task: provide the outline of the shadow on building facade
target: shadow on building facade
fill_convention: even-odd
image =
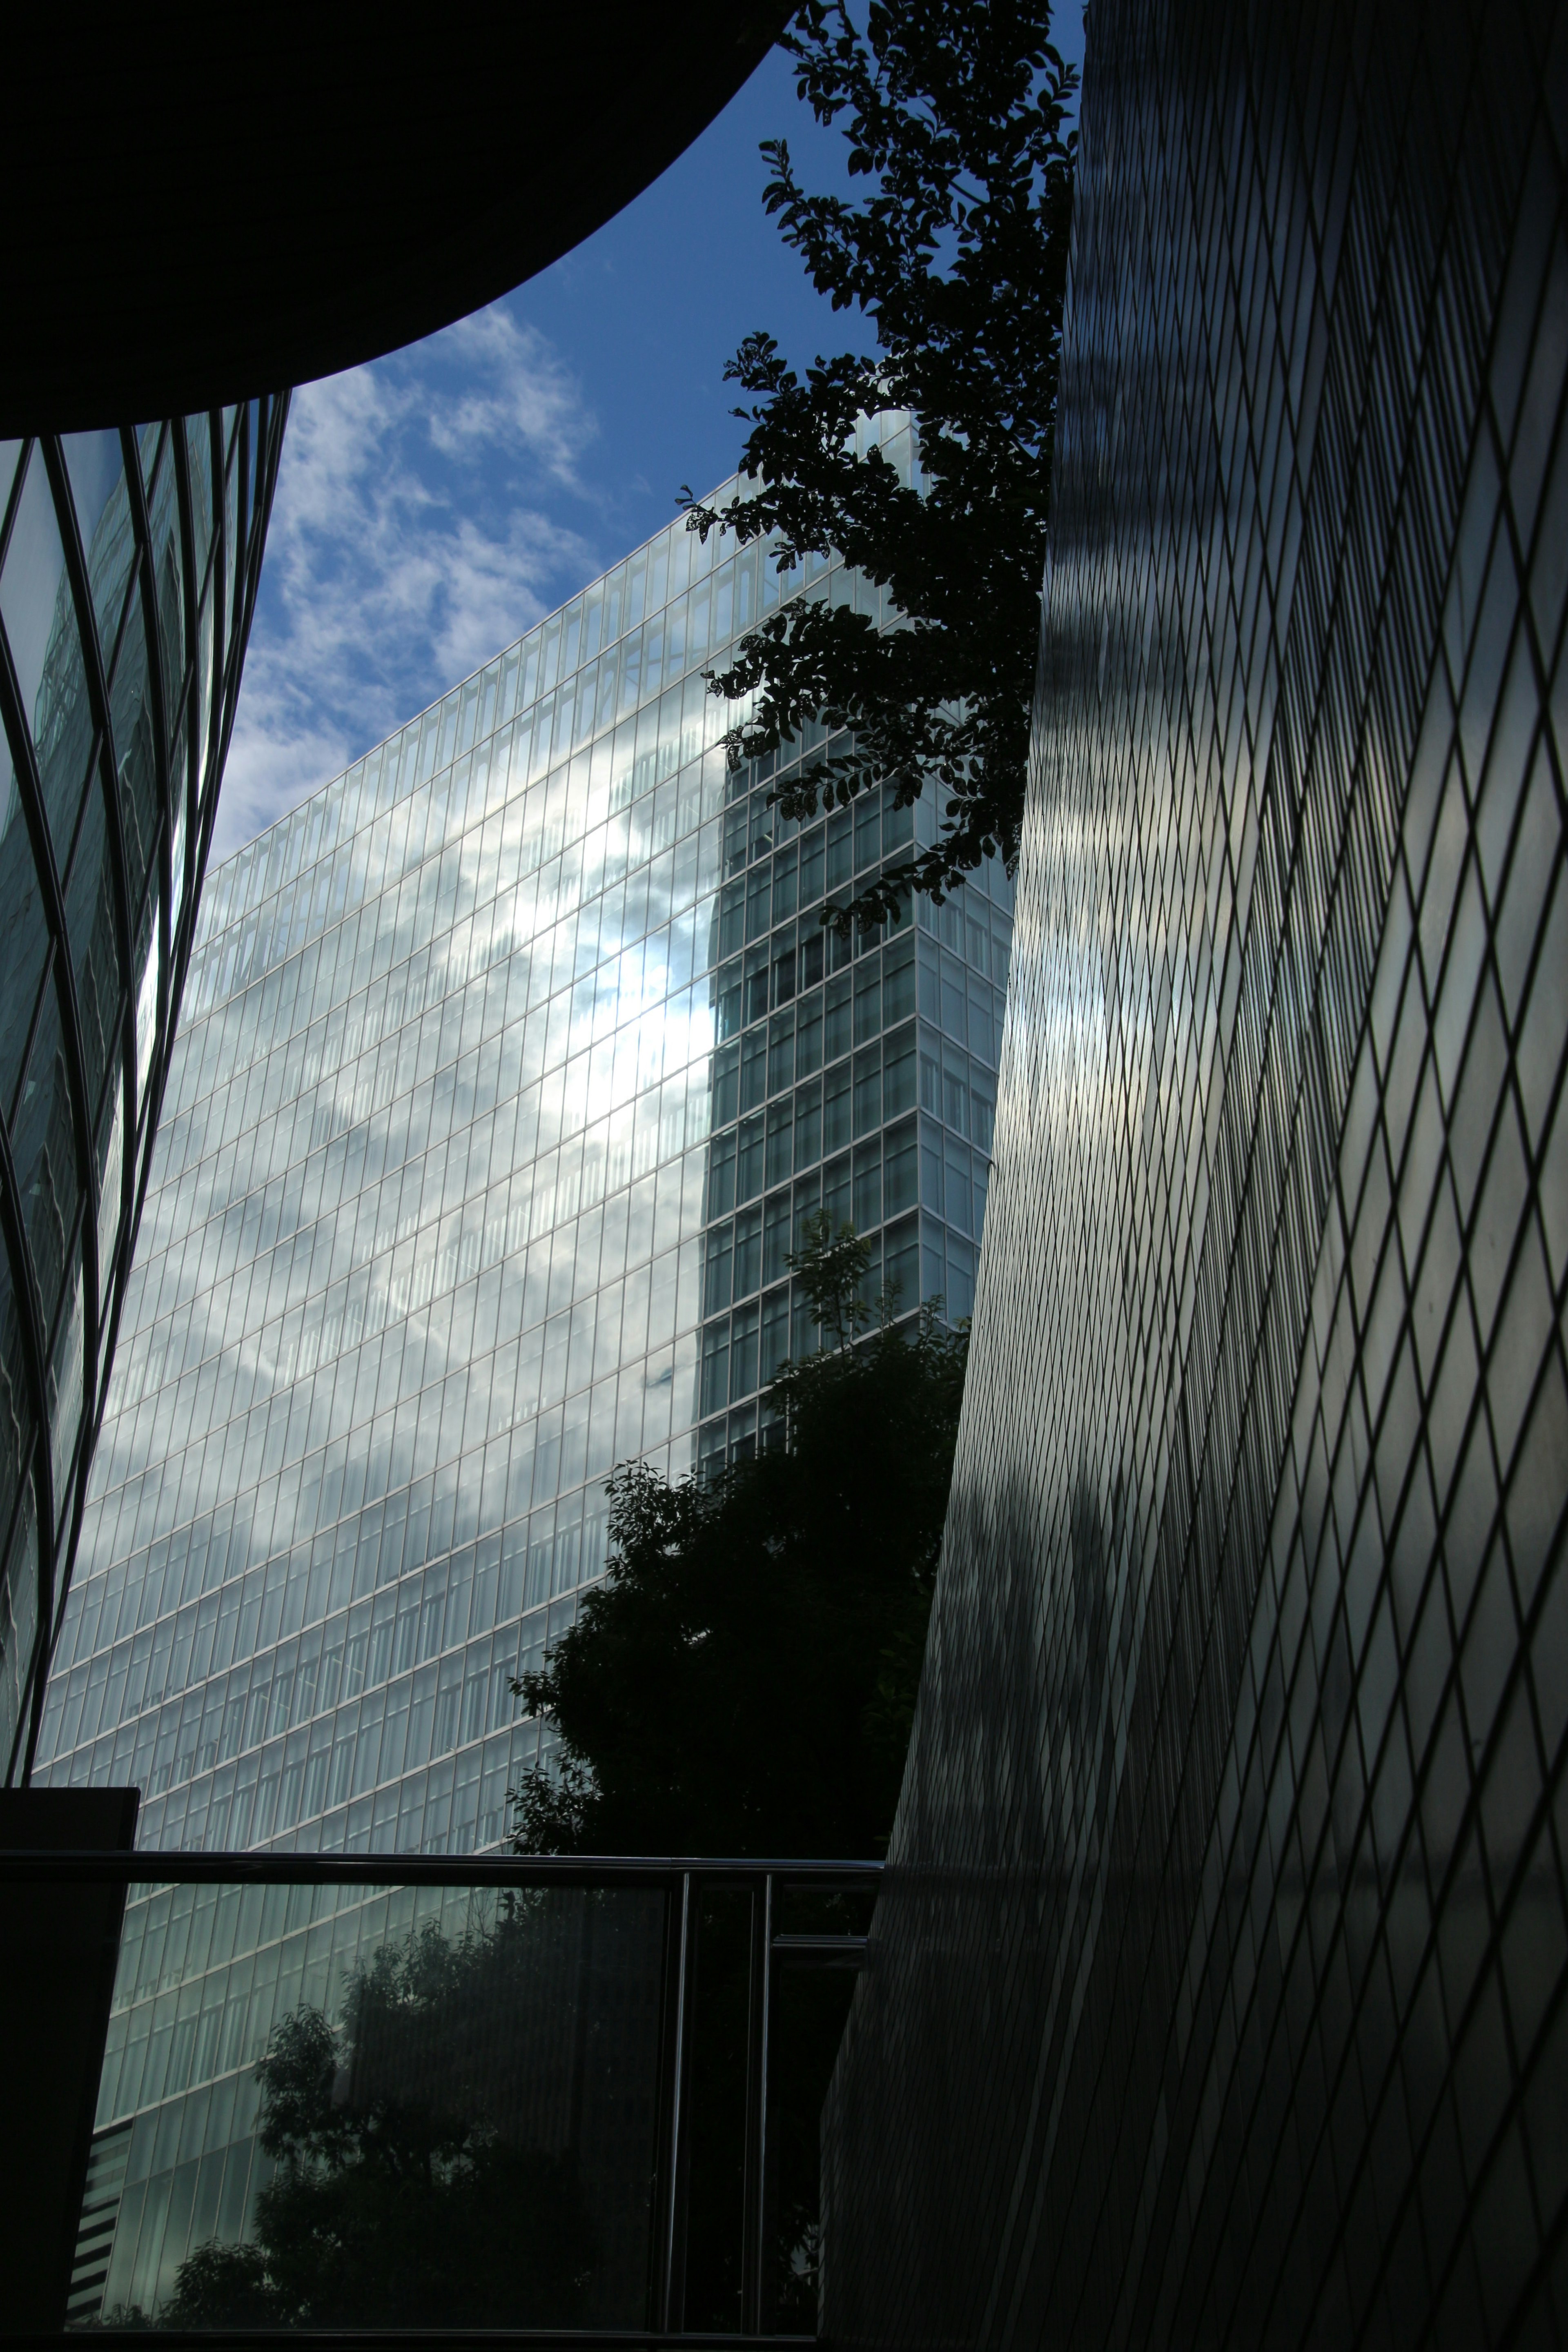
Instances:
[[[1568,1256],[1568,876],[1563,870],[1567,36],[1562,11],[1097,4],[1090,22],[1050,565],[993,1191],[946,1556],[891,1864],[825,2124],[826,2330],[837,2343],[1154,2343],[1559,2339],[1568,2074],[1564,1884],[1557,1826],[1568,1704],[1563,1277]]]

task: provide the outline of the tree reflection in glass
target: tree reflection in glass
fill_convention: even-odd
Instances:
[[[184,2261],[162,2324],[173,2326],[565,2326],[593,2324],[605,2302],[602,2252],[647,2213],[651,2148],[584,2149],[584,2105],[603,2108],[606,2075],[626,2089],[642,2073],[641,1991],[616,1962],[645,1960],[647,1936],[600,1898],[509,1897],[490,1927],[449,1941],[434,1923],[405,1942],[384,1945],[352,1977],[337,2029],[319,2007],[301,2006],[279,2022],[256,2071],[261,2089],[260,2147],[276,2169],[258,2196],[249,2242],[199,2246]],[[614,1998],[617,1979],[631,2000]]]

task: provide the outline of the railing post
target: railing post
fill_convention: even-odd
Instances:
[[[752,1891],[745,2158],[745,2199],[742,2254],[742,2332],[756,2334],[763,2332],[766,2284],[768,2230],[770,2042],[772,2020],[773,1878],[770,1872]]]
[[[687,2093],[688,2054],[691,2026],[691,1981],[695,1946],[695,1921],[692,1916],[692,1880],[690,1871],[681,1873],[676,1973],[676,1993],[668,2184],[664,2232],[661,2326],[666,2334],[679,2333],[683,2323],[688,2201],[689,2180],[689,2120]]]

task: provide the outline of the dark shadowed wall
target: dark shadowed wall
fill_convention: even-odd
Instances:
[[[1564,872],[1565,668],[1568,15],[1563,8],[1097,0],[1090,18],[1053,537],[993,1189],[947,1549],[889,1876],[826,2120],[826,2330],[837,2343],[1069,2345],[1562,2341],[1568,2129],[1563,1769],[1568,1685],[1563,1286],[1568,1256],[1568,873]]]

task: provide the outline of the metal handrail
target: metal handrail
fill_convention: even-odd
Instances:
[[[754,1883],[768,1879],[795,1887],[830,1887],[876,1884],[885,1865],[878,1860],[542,1855],[320,1854],[124,1849],[59,1851],[0,1850],[0,1882],[100,1882],[132,1884],[251,1883],[393,1886],[427,1885],[669,1885],[687,1877],[706,1882]]]

